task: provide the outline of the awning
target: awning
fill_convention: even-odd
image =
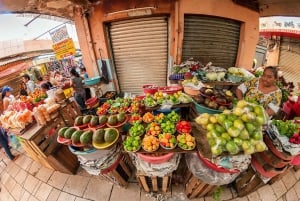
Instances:
[[[20,63],[22,64],[18,64],[14,66],[12,66],[9,68],[5,70],[0,72],[0,78],[4,77],[11,74],[24,70],[30,66],[26,63]]]

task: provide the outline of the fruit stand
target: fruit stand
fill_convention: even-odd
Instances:
[[[108,99],[104,102],[100,101],[96,114],[82,115],[69,100],[62,102],[53,113],[47,113],[46,106],[36,106],[32,113],[25,110],[17,114],[18,119],[23,119],[26,125],[20,133],[22,146],[30,156],[47,167],[67,173],[75,173],[79,164],[90,174],[98,176],[123,187],[127,187],[129,179],[135,174],[139,185],[147,192],[168,192],[174,180],[184,185],[187,198],[203,197],[212,193],[220,186],[234,182],[239,196],[246,195],[265,183],[274,182],[292,166],[292,159],[299,150],[280,150],[275,146],[274,137],[289,131],[290,143],[296,143],[299,137],[290,133],[296,131],[293,123],[268,122],[261,106],[243,101],[234,102],[234,97],[231,90],[206,87],[199,91],[199,95],[214,103],[213,108],[202,106],[205,110],[198,109],[201,101],[194,97],[182,92],[182,87],[157,87],[148,84],[143,89],[152,93],[130,98],[120,98]],[[26,116],[28,112],[34,116],[37,122],[33,122]],[[12,122],[8,117],[16,114],[10,113],[0,118]],[[270,133],[271,129],[266,129],[265,124],[277,132]],[[248,179],[255,176],[254,180]]]

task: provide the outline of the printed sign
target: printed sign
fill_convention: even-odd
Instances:
[[[259,28],[260,32],[277,32],[295,34],[300,34],[300,18],[298,17],[261,17],[259,21]]]
[[[60,60],[68,56],[74,55],[76,50],[75,49],[74,43],[72,39],[70,38],[67,39],[62,41],[54,44],[52,46],[54,52],[57,60]]]
[[[52,39],[53,43],[57,43],[61,41],[69,38],[69,35],[68,34],[66,25],[62,26],[62,27],[51,32],[49,32]]]

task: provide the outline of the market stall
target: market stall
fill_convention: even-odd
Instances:
[[[236,101],[232,89],[237,82],[231,83],[225,80],[206,83],[199,90],[193,89],[198,94],[192,95],[182,92],[186,90],[185,86],[158,87],[153,85],[143,85],[144,95],[130,97],[118,97],[114,95],[104,100],[97,98],[92,102],[87,104],[96,109],[94,114],[81,114],[75,103],[69,100],[59,100],[60,104],[47,100],[43,101],[51,108],[58,105],[53,111],[47,111],[48,107],[37,104],[30,113],[27,108],[23,110],[16,108],[16,114],[7,114],[1,117],[1,121],[10,122],[5,126],[16,127],[24,126],[19,131],[22,146],[31,157],[45,166],[66,173],[76,173],[78,164],[90,174],[98,176],[123,187],[127,187],[130,179],[135,175],[140,186],[147,192],[159,192],[164,193],[170,190],[172,181],[184,185],[185,193],[188,198],[202,197],[214,193],[219,187],[233,182],[239,196],[243,196],[248,194],[266,183],[276,182],[286,171],[294,165],[293,160],[299,153],[298,136],[290,133],[296,133],[297,127],[294,121],[268,121],[260,105],[243,101]],[[24,125],[9,125],[15,121],[7,116],[24,120]],[[34,115],[36,123],[31,120]],[[205,99],[209,100],[206,106]],[[290,134],[284,134],[288,130]]]

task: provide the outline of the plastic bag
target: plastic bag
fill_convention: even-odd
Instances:
[[[223,185],[228,184],[235,180],[238,175],[239,177],[240,172],[236,173],[221,173],[207,167],[198,157],[196,153],[189,153],[185,155],[186,161],[187,164],[189,169],[193,174],[196,177],[200,179],[204,182],[208,184],[215,185]]]
[[[151,176],[155,176],[162,177],[176,170],[180,161],[181,154],[174,154],[171,159],[167,162],[156,164],[149,163],[139,158],[136,154],[132,153],[131,152],[130,156],[138,172],[142,172],[143,173]]]

